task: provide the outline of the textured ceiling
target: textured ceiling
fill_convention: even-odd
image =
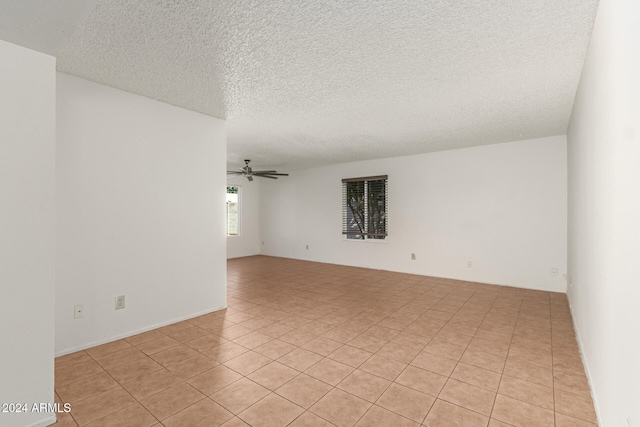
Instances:
[[[63,45],[73,33],[79,24],[95,6],[98,0],[0,0],[0,39],[51,55],[55,56]]]
[[[222,1],[200,0],[100,0],[58,51],[58,69],[63,72],[228,120],[228,166],[241,167],[243,158],[250,158],[256,170],[266,166],[289,170],[310,166],[418,153],[547,136],[565,134],[597,6],[597,0],[445,0],[328,1],[318,0],[265,1],[245,0]]]

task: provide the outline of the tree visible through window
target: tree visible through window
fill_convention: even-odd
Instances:
[[[343,192],[342,217],[343,224],[342,233],[348,239],[385,239],[387,235],[387,175],[382,176],[342,179]]]
[[[235,236],[239,235],[239,225],[240,221],[239,210],[239,186],[226,186],[226,236]]]

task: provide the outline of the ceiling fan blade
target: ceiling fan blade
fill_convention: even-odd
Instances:
[[[283,176],[289,176],[289,174],[283,173],[267,173],[264,175],[268,175]],[[258,174],[254,172],[254,175],[261,175],[263,174]]]
[[[275,170],[262,170],[260,171],[252,171],[253,174],[273,174],[278,172]]]
[[[230,174],[233,175],[242,175],[242,172],[238,171],[227,171],[227,174],[230,175]]]
[[[278,178],[273,176],[261,174],[257,174],[252,176],[261,177],[273,179],[277,179]]]
[[[248,175],[245,177],[249,180],[247,181],[253,181],[253,177],[249,175]]]

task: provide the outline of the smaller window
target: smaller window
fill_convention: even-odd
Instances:
[[[342,179],[342,224],[342,233],[348,239],[357,239],[362,240],[371,239],[384,240],[387,235],[387,206],[388,194],[387,187],[388,176],[382,176]]]
[[[239,234],[240,217],[239,206],[239,186],[226,186],[226,236],[238,236]]]

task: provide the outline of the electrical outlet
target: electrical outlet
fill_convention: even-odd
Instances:
[[[117,310],[124,309],[125,307],[125,295],[120,295],[122,296],[117,296],[115,300],[115,309]]]
[[[551,268],[551,276],[558,276],[558,268]]]
[[[74,307],[74,319],[83,318],[84,316],[84,305],[82,304],[76,304]]]
[[[467,267],[470,268],[472,267],[472,261],[468,261],[467,263]]]
[[[416,260],[416,255],[415,253],[411,253],[411,260]]]

